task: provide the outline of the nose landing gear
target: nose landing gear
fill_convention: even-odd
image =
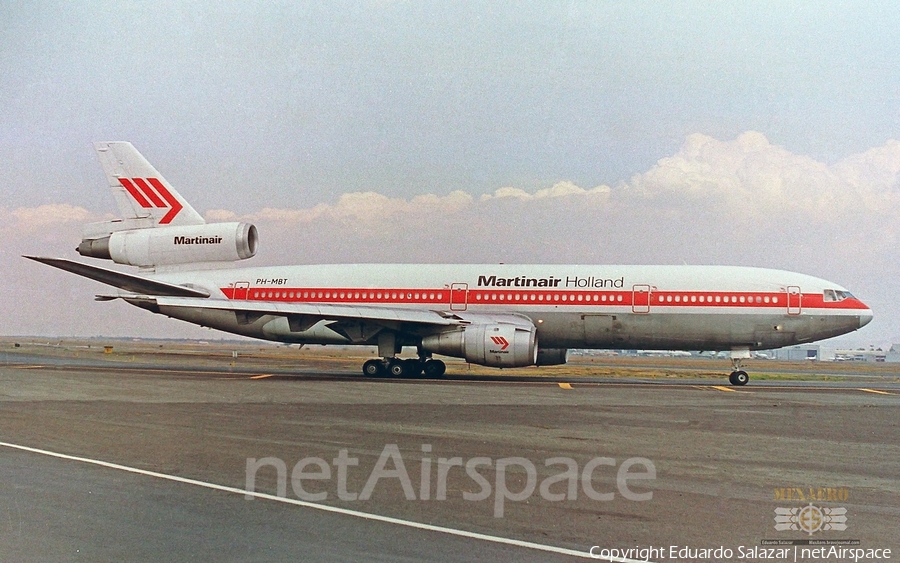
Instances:
[[[735,386],[742,386],[747,384],[749,380],[749,376],[747,372],[742,369],[742,363],[744,359],[750,359],[750,354],[749,349],[736,349],[731,351],[731,357],[733,368],[733,370],[729,376],[729,382]]]

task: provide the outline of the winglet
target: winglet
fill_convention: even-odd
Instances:
[[[124,219],[151,219],[153,226],[182,225],[203,225],[205,221],[159,172],[128,142],[97,142],[94,146],[108,181]]]

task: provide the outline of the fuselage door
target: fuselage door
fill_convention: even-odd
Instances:
[[[452,283],[450,291],[450,311],[465,311],[467,308],[467,303],[468,283]]]
[[[802,296],[801,289],[797,286],[787,286],[787,311],[788,315],[800,315],[802,310]]]
[[[240,282],[235,282],[234,286],[233,299],[238,300],[244,300],[248,299],[249,295],[249,282],[243,281],[238,281]]]
[[[645,314],[650,312],[651,286],[646,284],[635,284],[633,287],[633,292],[632,309],[634,313],[638,313]]]

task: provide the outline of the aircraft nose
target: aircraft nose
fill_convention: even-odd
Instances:
[[[873,316],[871,309],[867,309],[859,314],[859,327],[861,328],[868,324],[872,320]]]

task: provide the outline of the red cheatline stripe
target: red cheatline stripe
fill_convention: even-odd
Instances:
[[[254,287],[239,289],[242,299],[265,301],[277,301],[307,303],[337,303],[407,304],[448,303],[451,292],[446,289],[429,288],[409,289],[338,288]],[[630,307],[634,305],[631,292],[555,291],[486,291],[469,290],[467,304],[474,306],[542,306]],[[787,310],[786,293],[712,292],[665,292],[657,295],[678,295],[680,300],[660,302],[656,299],[641,305],[650,307],[651,311],[676,310],[680,308],[765,310],[770,311]],[[803,309],[866,310],[866,306],[857,299],[849,299],[839,302],[824,302],[820,294],[803,294]],[[232,287],[220,288],[228,298],[235,299],[236,292]],[[769,303],[756,303],[755,295],[769,295]],[[684,299],[685,294],[697,296],[697,300]],[[704,296],[704,301],[699,301],[699,295]],[[712,297],[718,296],[721,300],[715,301]],[[746,299],[740,303],[741,295]]]
[[[143,208],[148,208],[152,206],[128,178],[119,178],[119,180],[122,185],[133,199]]]
[[[155,191],[147,184],[143,178],[132,178],[134,182],[156,207],[161,208],[167,207],[165,203]]]
[[[182,204],[165,187],[157,178],[149,178],[148,180],[165,199],[171,208],[169,212],[160,220],[160,224],[167,224],[172,221],[183,208]]]

